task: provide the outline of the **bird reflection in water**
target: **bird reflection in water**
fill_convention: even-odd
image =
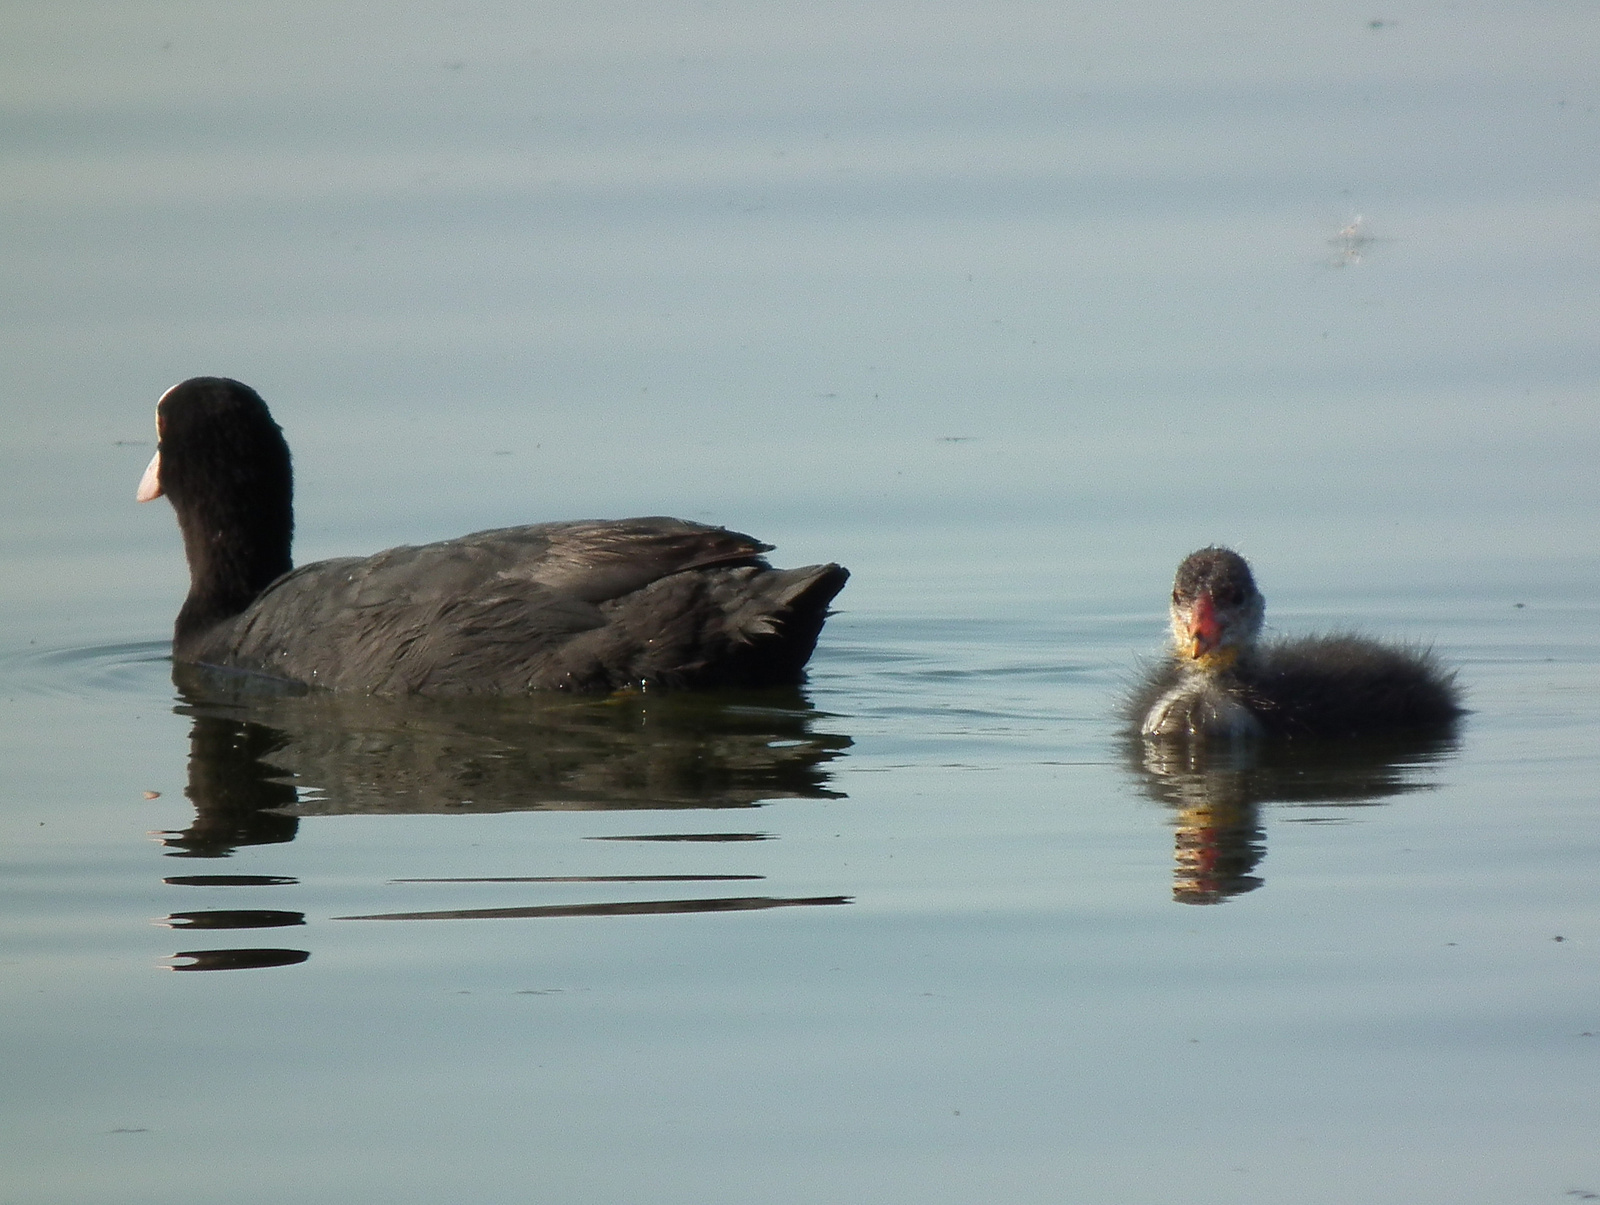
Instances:
[[[817,728],[826,719],[798,689],[589,699],[568,697],[436,701],[311,693],[237,675],[177,664],[178,711],[192,721],[187,795],[196,812],[190,828],[161,835],[170,857],[225,858],[241,847],[291,841],[304,816],[481,813],[542,810],[664,810],[753,808],[770,799],[838,799],[828,766],[851,746],[849,737]],[[373,913],[340,919],[458,919],[733,911],[849,902],[846,896],[791,898],[742,895],[429,912]],[[173,913],[164,923],[182,929],[263,928],[303,923],[301,913],[244,908]],[[762,875],[487,876],[477,882],[697,883],[749,881]],[[189,970],[281,965],[304,960],[282,950],[262,957],[248,951],[186,951]],[[183,875],[166,879],[173,885],[259,885],[271,876]],[[635,839],[758,841],[767,833],[642,834]]]
[[[1266,851],[1263,805],[1355,807],[1375,805],[1396,796],[1433,788],[1432,770],[1455,753],[1459,745],[1452,727],[1371,737],[1318,741],[1210,741],[1182,738],[1147,738],[1128,741],[1128,763],[1144,793],[1173,810],[1175,827],[1174,901],[1189,904],[1218,904],[1262,886],[1264,880],[1255,873]]]

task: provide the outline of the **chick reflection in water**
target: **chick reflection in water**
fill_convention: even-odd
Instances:
[[[1349,807],[1371,806],[1398,795],[1431,789],[1430,770],[1456,752],[1457,740],[1448,732],[1410,733],[1377,738],[1280,744],[1268,742],[1206,742],[1183,740],[1133,740],[1128,743],[1128,762],[1146,795],[1172,808],[1175,814],[1174,900],[1189,904],[1217,904],[1260,887],[1264,880],[1255,873],[1265,854],[1264,804],[1293,808],[1318,806]]]

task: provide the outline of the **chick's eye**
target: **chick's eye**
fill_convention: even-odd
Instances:
[[[1183,601],[1183,597],[1180,591],[1175,589],[1172,594],[1172,602],[1175,604],[1181,604]]]

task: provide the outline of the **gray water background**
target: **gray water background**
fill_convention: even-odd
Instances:
[[[0,547],[0,1066],[0,1202],[506,1201],[1539,1202],[1600,1194],[1600,981],[1597,552],[1600,17],[1589,4],[1223,5],[249,5],[9,3],[0,14],[0,218],[5,508]],[[296,451],[299,561],[535,519],[670,512],[756,532],[786,565],[836,558],[856,574],[822,640],[807,698],[697,713],[654,706],[572,732],[515,717],[265,710],[232,719],[176,702],[162,646],[186,580],[170,510],[131,503],[161,390],[196,372],[239,376],[266,395]],[[1454,747],[1404,750],[1373,766],[1242,768],[1208,784],[1155,773],[1119,740],[1114,703],[1160,635],[1176,560],[1213,539],[1253,557],[1279,631],[1338,626],[1431,643],[1460,670],[1473,709]],[[197,812],[209,721],[279,735],[301,788],[293,840],[185,845]],[[1206,824],[1233,813],[1242,878],[1210,908],[1178,901],[1175,847]],[[172,975],[176,952],[262,947],[309,954],[291,966]],[[252,910],[299,914],[304,925],[204,933],[150,922]],[[583,787],[531,788],[526,756],[572,738]],[[646,905],[712,898],[848,903],[651,914]],[[286,881],[237,887],[166,882],[221,873]],[[567,907],[592,914],[483,918],[474,910]],[[431,910],[452,920],[337,920]],[[687,780],[683,757],[735,783]]]

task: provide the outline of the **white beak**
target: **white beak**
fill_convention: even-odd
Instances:
[[[146,502],[161,496],[162,492],[160,477],[160,453],[158,449],[146,469],[139,484],[135,499],[139,502]]]

